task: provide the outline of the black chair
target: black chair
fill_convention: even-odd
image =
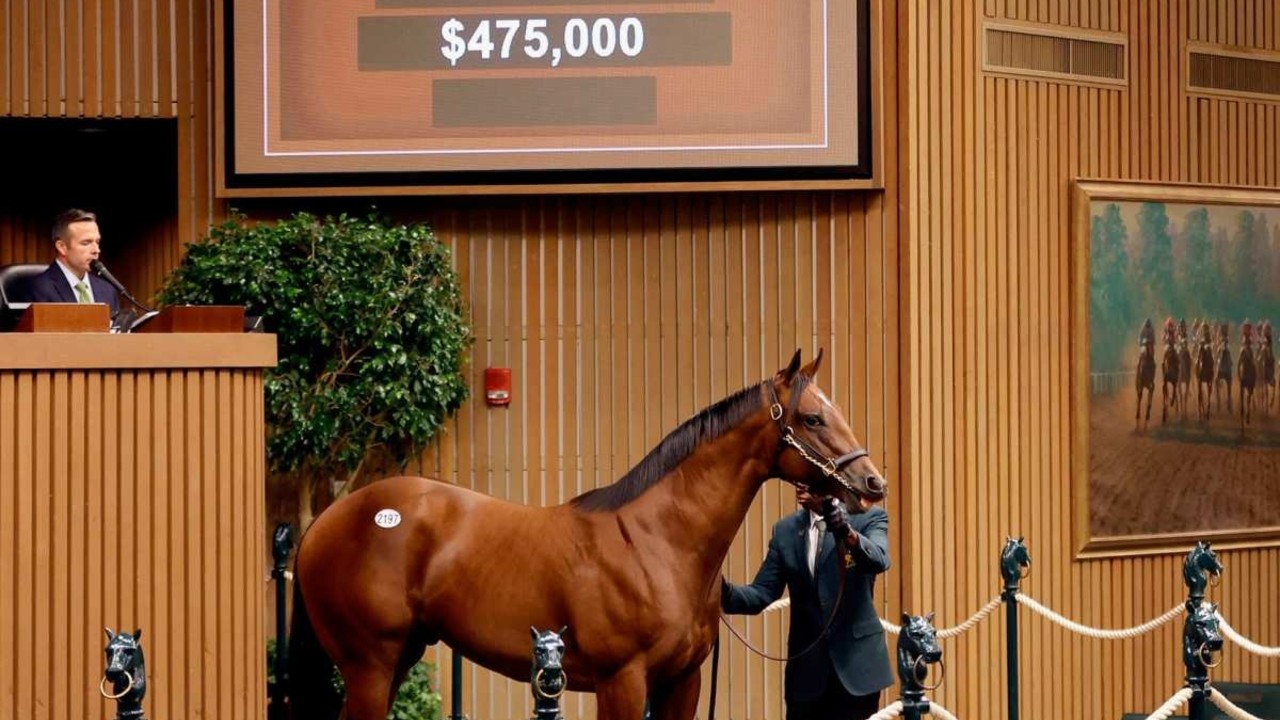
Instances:
[[[44,272],[48,266],[41,264],[12,264],[0,268],[0,330],[9,330],[15,325],[18,319],[30,303],[19,299],[23,297],[21,288],[31,278]]]
[[[25,300],[21,300],[20,288],[31,278],[43,273],[47,268],[47,264],[14,264],[0,267],[0,305],[11,306],[21,302],[25,308]]]

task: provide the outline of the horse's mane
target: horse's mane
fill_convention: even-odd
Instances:
[[[638,497],[686,459],[700,443],[716,439],[762,406],[759,383],[738,391],[695,414],[670,433],[633,468],[614,483],[588,491],[572,499],[569,503],[577,509],[587,511],[607,511],[616,510]]]

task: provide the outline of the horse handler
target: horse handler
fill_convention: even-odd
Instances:
[[[721,605],[726,614],[758,614],[781,596],[784,588],[789,591],[791,616],[784,693],[787,720],[864,720],[879,711],[881,691],[894,682],[883,630],[873,604],[875,577],[889,568],[887,512],[882,508],[860,498],[852,516],[840,501],[815,498],[803,485],[797,485],[798,511],[776,522],[766,557],[749,586],[723,582]]]

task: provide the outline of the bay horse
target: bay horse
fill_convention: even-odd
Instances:
[[[427,646],[441,641],[477,664],[519,681],[529,678],[529,627],[569,627],[563,666],[568,689],[596,693],[599,720],[641,720],[647,697],[654,719],[692,720],[698,707],[702,665],[718,633],[722,562],[758,491],[769,477],[804,484],[851,504],[884,499],[887,484],[837,408],[813,381],[823,352],[802,369],[798,350],[789,365],[768,379],[716,402],[677,427],[621,479],[553,507],[524,506],[430,478],[398,477],[375,482],[335,502],[317,517],[300,542],[295,563],[295,594],[290,656],[291,718],[321,720],[334,717],[343,702],[332,682],[334,665],[343,674],[347,720],[383,720],[405,672],[420,659]]]
[[[1179,357],[1174,343],[1167,338],[1162,355],[1161,367],[1162,371],[1162,413],[1161,418],[1162,422],[1166,422],[1170,405],[1177,407],[1178,395],[1178,385],[1180,374]]]
[[[1154,391],[1155,364],[1153,350],[1151,341],[1144,337],[1140,340],[1140,349],[1135,377],[1135,385],[1137,392],[1137,407],[1134,420],[1141,425],[1142,413],[1142,402],[1144,391],[1147,399],[1146,412],[1146,421],[1149,422],[1152,399]]]

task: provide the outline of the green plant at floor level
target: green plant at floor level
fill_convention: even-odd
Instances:
[[[442,697],[434,688],[432,677],[435,668],[432,663],[420,662],[410,670],[400,688],[395,701],[388,715],[388,720],[439,720],[442,716]],[[276,681],[274,673],[277,649],[276,638],[268,638],[267,646],[268,686],[273,685]],[[334,676],[334,685],[340,692],[344,690],[344,685],[340,674],[335,669]]]
[[[431,678],[434,669],[431,664],[419,662],[411,669],[400,689],[388,716],[389,720],[438,720],[442,714],[442,699],[440,694],[434,690]]]
[[[306,529],[313,515],[312,497],[340,496],[386,466],[404,466],[418,456],[469,393],[462,367],[471,336],[459,282],[448,250],[426,225],[395,225],[377,216],[360,219],[344,215],[323,218],[301,213],[274,223],[251,223],[240,214],[211,229],[208,237],[187,246],[185,256],[162,290],[161,301],[167,304],[244,305],[248,314],[262,316],[267,331],[277,335],[278,366],[265,373],[267,448],[273,479],[295,483],[299,502],[299,527]]]

